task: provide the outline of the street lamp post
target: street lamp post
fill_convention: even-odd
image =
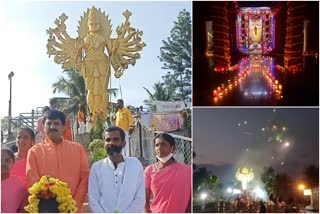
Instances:
[[[12,133],[11,132],[11,124],[12,120],[11,122],[12,117],[11,113],[12,105],[12,78],[14,75],[13,71],[11,71],[8,76],[8,78],[10,82],[10,91],[9,104],[8,119],[8,138],[11,138]]]

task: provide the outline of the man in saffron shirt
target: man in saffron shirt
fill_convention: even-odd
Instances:
[[[82,112],[80,107],[79,105],[79,110],[77,114],[77,119],[79,124],[79,128],[78,132],[79,134],[83,134],[85,131],[85,123],[84,125],[85,118],[83,110]]]
[[[26,170],[28,187],[32,186],[32,185],[40,180],[41,176],[46,175],[52,176],[66,182],[71,191],[73,199],[76,201],[77,210],[81,213],[83,204],[88,188],[88,180],[89,170],[88,161],[84,149],[80,144],[66,140],[62,137],[66,120],[65,113],[55,110],[49,110],[44,115],[43,119],[46,136],[45,140],[31,148],[28,152]]]
[[[47,111],[51,109],[47,106],[45,106],[42,110],[42,116],[38,118],[36,124],[37,122],[36,129],[37,136],[36,139],[36,143],[38,143],[45,139],[45,135],[43,121],[43,117],[46,112]]]
[[[130,146],[129,145],[129,136],[132,132],[134,127],[133,124],[133,118],[131,113],[130,110],[124,107],[124,102],[122,99],[118,99],[116,104],[118,109],[116,116],[115,126],[120,127],[125,133],[125,137],[126,145],[124,149],[122,150],[122,154],[124,157],[128,157],[130,156],[129,151]]]
[[[64,110],[63,113],[65,114],[66,118],[66,122],[63,134],[63,138],[67,140],[72,141],[72,136],[71,121],[69,117],[68,118],[67,110]]]
[[[50,110],[51,109],[47,106],[45,106],[42,111],[42,117],[38,118],[37,122],[36,131],[37,132],[36,143],[38,143],[44,140],[45,139],[45,135],[43,119],[43,115],[44,115],[46,111]],[[64,139],[71,141],[72,141],[72,135],[71,122],[68,116],[67,117],[67,112],[65,109],[64,112],[66,116],[66,122],[64,131],[63,135]]]

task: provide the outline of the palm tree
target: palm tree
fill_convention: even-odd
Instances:
[[[147,92],[149,96],[149,100],[152,101],[157,101],[155,100],[162,101],[169,101],[173,99],[174,94],[174,90],[172,88],[168,87],[166,87],[164,83],[158,82],[154,84],[153,88],[155,92],[152,94],[147,88],[143,87]]]
[[[214,175],[210,175],[206,177],[205,177],[201,182],[197,189],[199,192],[202,191],[206,191],[213,196],[214,194],[215,196],[215,188],[217,187],[218,183],[218,178]]]
[[[119,89],[117,88],[109,88],[108,91],[109,96],[117,97]]]
[[[66,77],[62,76],[58,77],[58,81],[52,84],[53,89],[53,93],[62,92],[69,96],[70,98],[70,102],[71,104],[67,110],[69,112],[76,113],[79,105],[85,108],[86,109],[87,108],[85,83],[83,78],[76,69],[68,69],[63,71],[66,75]]]
[[[156,106],[152,105],[153,101],[174,101],[175,89],[171,87],[167,87],[164,83],[158,82],[154,84],[153,88],[154,92],[153,95],[146,87],[142,87],[145,89],[149,96],[149,100],[146,100],[144,101],[145,105],[151,106],[150,107],[151,111],[155,109],[155,107]]]

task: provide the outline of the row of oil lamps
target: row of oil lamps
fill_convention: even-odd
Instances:
[[[232,80],[228,80],[227,84],[222,84],[212,91],[212,94],[215,100],[222,97],[227,95],[230,91],[244,80],[247,78],[250,73],[251,72],[249,68],[244,68],[238,75],[238,77],[234,77],[233,82]],[[268,82],[270,86],[276,94],[278,97],[282,98],[282,91],[283,87],[279,82],[279,81],[274,78],[271,73],[269,69],[270,68],[265,68],[263,71],[264,76]],[[255,65],[252,67],[258,68],[262,67],[260,66]]]

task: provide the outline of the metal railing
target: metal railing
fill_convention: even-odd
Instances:
[[[9,145],[11,145],[12,137],[16,136],[15,135],[15,131],[20,128],[23,127],[28,127],[34,130],[35,130],[36,126],[37,119],[42,116],[42,107],[37,107],[36,111],[34,110],[33,110],[30,112],[24,113],[20,113],[19,116],[14,117],[12,118],[8,118],[8,120],[10,120],[12,125],[10,129],[10,131],[11,135],[9,137],[9,130],[1,130],[5,132],[5,134],[3,135],[3,139],[4,138],[2,142],[6,141]]]
[[[16,143],[15,139],[14,141],[6,142],[1,145],[1,147],[5,147],[12,148],[10,147],[16,144]]]
[[[156,162],[156,158],[154,152],[153,140],[155,135],[162,132],[157,131],[153,131],[144,126],[138,122],[135,129],[131,135],[129,142],[130,142],[130,156],[136,157],[144,160],[147,165],[152,164]],[[179,162],[187,164],[191,164],[192,154],[192,139],[187,137],[182,136],[175,134],[168,133],[175,139],[176,145],[176,150],[174,153],[174,158]]]
[[[43,115],[38,111],[38,107],[37,110],[37,111],[32,110],[31,113],[20,113],[19,117],[17,118],[20,123],[20,126],[23,127],[28,127],[34,130],[35,130],[36,124],[37,119]]]

